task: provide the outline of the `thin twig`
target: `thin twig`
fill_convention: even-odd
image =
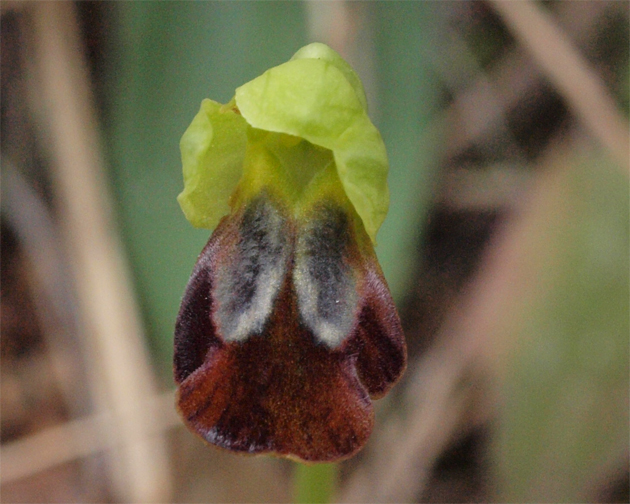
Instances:
[[[85,361],[88,355],[85,347],[78,338],[78,329],[72,308],[73,297],[67,267],[62,254],[62,242],[53,218],[41,196],[29,183],[27,179],[4,154],[2,158],[2,196],[1,203],[3,219],[15,233],[32,269],[32,274],[28,275],[29,289],[36,294],[33,299],[38,324],[42,327],[48,353],[54,377],[61,388],[65,403],[71,413],[83,411],[88,400],[85,379],[76,379],[85,376],[84,367],[79,361]]]
[[[630,172],[630,132],[627,121],[621,115],[601,80],[587,62],[573,46],[563,32],[544,11],[530,0],[512,1],[490,0],[497,12],[501,15],[516,37],[528,50],[548,78],[563,96],[575,114],[626,171]]]
[[[121,244],[115,228],[99,144],[98,129],[86,63],[82,52],[75,8],[73,2],[39,2],[32,5],[35,46],[35,74],[38,78],[32,109],[35,115],[44,111],[42,128],[49,143],[52,180],[77,292],[85,339],[92,351],[92,361],[86,366],[91,373],[91,385],[96,403],[101,412],[111,413],[111,422],[103,425],[102,436],[111,436],[109,443],[118,446],[112,453],[110,468],[115,490],[122,501],[139,502],[169,500],[170,478],[169,462],[165,440],[147,437],[146,432],[155,419],[134,407],[145,398],[153,396],[157,390],[148,353],[144,346],[142,324],[132,291]]]
[[[116,447],[113,443],[123,443],[122,439],[117,439],[103,435],[106,426],[115,420],[110,412],[104,412],[70,421],[55,427],[51,427],[13,442],[3,445],[1,452],[2,471],[0,471],[0,483],[4,484],[36,474],[52,467]],[[160,436],[166,430],[182,424],[174,409],[174,392],[170,391],[137,404],[133,410],[122,412],[120,420],[131,422],[138,414],[145,415],[153,420],[143,434],[149,438]]]

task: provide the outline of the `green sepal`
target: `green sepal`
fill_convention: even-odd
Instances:
[[[340,70],[340,56],[331,56],[332,50],[322,51],[307,45],[296,54],[297,58],[267,71],[263,75],[236,89],[235,99],[240,112],[250,125],[256,128],[301,137],[315,145],[330,149],[333,153],[340,179],[348,197],[363,221],[367,232],[373,241],[390,205],[387,184],[388,164],[385,146],[379,133],[369,119],[365,106],[365,98],[357,76],[354,86],[346,76],[350,72],[356,76],[346,63]],[[311,54],[323,54],[322,58],[307,57]]]
[[[323,44],[315,43],[300,49],[289,62],[270,69],[261,76],[238,88],[233,101],[224,106],[210,100],[204,100],[198,113],[182,138],[181,145],[185,187],[178,200],[188,220],[197,227],[214,228],[222,216],[228,214],[237,185],[241,195],[234,197],[240,201],[248,191],[246,185],[253,180],[249,175],[239,184],[244,173],[252,170],[246,148],[255,136],[247,135],[253,130],[295,137],[295,145],[303,150],[294,155],[282,148],[276,152],[274,138],[263,139],[283,166],[290,164],[295,173],[288,177],[302,186],[313,176],[316,167],[328,165],[317,151],[310,150],[316,156],[312,162],[305,163],[302,155],[311,149],[299,140],[330,151],[343,189],[362,221],[372,242],[388,211],[389,197],[387,183],[388,163],[385,147],[380,134],[367,116],[367,104],[362,84],[354,71],[337,53]]]
[[[304,59],[318,59],[326,61],[330,63],[343,73],[344,76],[353,88],[364,110],[368,110],[367,100],[363,86],[359,77],[349,64],[335,51],[323,43],[319,43],[315,42],[303,47],[294,54],[291,60]]]
[[[243,174],[243,160],[245,155],[248,123],[234,110],[229,105],[223,105],[208,99],[203,99],[199,111],[185,132],[180,142],[184,181],[184,189],[179,195],[177,199],[186,217],[193,226],[213,229],[222,217],[230,212],[229,200]]]

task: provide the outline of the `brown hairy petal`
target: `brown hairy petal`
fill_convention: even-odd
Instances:
[[[219,240],[228,224],[228,219],[224,218],[199,256],[185,291],[176,323],[174,339],[174,375],[176,383],[180,383],[204,363],[208,349],[222,345],[221,341],[216,335],[216,331],[211,318],[211,278],[212,264],[219,245]]]
[[[342,352],[335,352],[316,342],[310,332],[298,323],[296,298],[287,281],[278,300],[267,331],[261,336],[254,336],[242,343],[230,343],[210,354],[207,362],[180,385],[179,408],[188,425],[210,442],[227,449],[252,453],[272,452],[308,461],[331,461],[349,457],[361,448],[368,438],[373,426],[373,408],[367,392],[356,376],[354,357]]]
[[[359,316],[358,326],[350,344],[358,349],[358,358],[356,364],[359,377],[373,398],[379,398],[386,394],[401,376],[406,367],[406,347],[402,327],[389,290],[375,258],[373,258],[371,267],[367,270],[362,295],[364,304]]]
[[[178,408],[187,425],[207,441],[225,449],[250,453],[272,453],[307,461],[332,461],[350,457],[365,444],[373,428],[374,414],[370,398],[384,395],[405,369],[406,353],[400,322],[373,250],[358,245],[357,233],[365,233],[362,227],[357,228],[344,212],[329,202],[315,210],[313,219],[298,238],[295,221],[264,192],[241,211],[223,219],[199,257],[185,293],[176,325],[174,367],[175,380],[179,383]],[[367,236],[360,235],[363,243],[369,243]]]

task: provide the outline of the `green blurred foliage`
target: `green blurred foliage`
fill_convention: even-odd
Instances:
[[[382,134],[387,149],[390,166],[389,178],[390,204],[389,213],[377,238],[377,254],[395,300],[398,304],[412,287],[417,269],[416,259],[422,230],[435,186],[439,155],[442,148],[441,132],[432,121],[439,107],[439,87],[436,77],[430,69],[428,52],[436,42],[444,25],[443,13],[437,4],[432,2],[368,2],[374,36],[375,57],[379,109],[375,112],[370,108],[372,118]]]
[[[628,179],[604,157],[592,157],[584,160],[566,159],[571,168],[553,166],[558,172],[545,189],[541,207],[532,221],[531,232],[523,237],[524,256],[528,258],[521,273],[523,280],[512,291],[524,314],[513,318],[507,336],[516,342],[508,364],[495,461],[502,487],[499,499],[508,502],[575,502],[595,499],[594,491],[609,471],[628,456],[629,297],[629,206]],[[524,284],[533,285],[531,292]]]

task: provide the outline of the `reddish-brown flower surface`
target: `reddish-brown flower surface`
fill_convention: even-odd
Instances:
[[[210,443],[232,450],[251,453],[273,453],[307,461],[332,461],[350,457],[364,445],[372,431],[374,414],[371,399],[383,396],[401,375],[406,363],[406,351],[400,322],[369,239],[357,214],[330,198],[315,204],[303,218],[297,219],[269,192],[264,191],[221,221],[199,257],[187,287],[176,324],[174,374],[179,387],[178,407],[187,425]]]

